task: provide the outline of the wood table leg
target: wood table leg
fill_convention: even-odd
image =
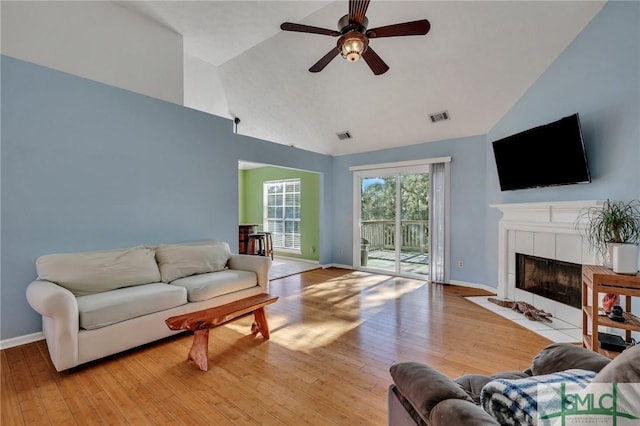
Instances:
[[[208,371],[208,345],[209,329],[203,329],[194,331],[194,338],[192,346],[188,356],[188,361],[192,361],[203,371]]]
[[[254,312],[254,321],[250,331],[256,336],[259,332],[266,339],[270,338],[269,328],[264,307],[277,301],[278,297],[266,293],[262,293],[225,304],[198,311],[170,317],[164,321],[171,330],[191,330],[194,334],[192,346],[188,355],[188,361],[194,363],[203,371],[208,371],[208,341],[210,329],[221,325],[246,314]]]
[[[265,339],[269,339],[270,335],[269,328],[266,315],[264,308],[260,308],[254,311],[254,317],[255,321],[252,325],[252,332],[255,336],[259,331]]]

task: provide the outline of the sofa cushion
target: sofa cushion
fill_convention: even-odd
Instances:
[[[224,270],[228,260],[231,256],[230,250],[228,244],[221,242],[215,242],[211,241],[206,243],[186,244],[173,244],[161,245],[156,247],[156,258],[160,271],[163,282],[168,283],[177,279],[197,274],[200,274]]]
[[[503,379],[514,380],[529,377],[526,373],[515,371],[504,372],[496,373],[490,376],[475,374],[469,374],[459,377],[454,380],[469,396],[475,404],[480,404],[480,394],[482,389],[486,384],[495,379]]]
[[[593,382],[596,383],[640,383],[640,345],[635,345],[625,350],[601,370],[596,376]]]
[[[195,275],[175,280],[169,284],[179,286],[186,289],[189,302],[196,302],[210,299],[214,297],[253,287],[257,285],[257,277],[254,272],[235,270],[226,270],[222,271]]]
[[[39,279],[53,282],[69,290],[76,296],[87,295],[130,286],[152,283],[160,281],[160,273],[154,257],[154,250],[147,247],[139,246],[134,248],[102,251],[43,255],[36,260],[36,267]]]
[[[187,303],[187,296],[184,288],[161,283],[152,283],[131,287],[123,288],[101,293],[77,297],[80,327],[89,330],[103,327],[133,318],[179,306]]]
[[[499,426],[500,424],[480,407],[463,400],[457,399],[447,399],[435,406],[429,415],[430,425],[444,425],[448,426],[452,425],[469,426]]]

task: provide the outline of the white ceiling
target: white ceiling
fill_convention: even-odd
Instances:
[[[374,76],[363,60],[352,64],[337,56],[321,73],[309,73],[308,68],[335,46],[336,39],[329,36],[280,31],[279,24],[288,21],[337,30],[337,20],[348,11],[347,1],[324,2],[296,1],[117,1],[120,5],[143,14],[184,36],[184,53],[211,64],[211,78],[219,79],[228,111],[210,111],[220,115],[241,117],[238,133],[325,154],[340,155],[487,133],[557,57],[605,4],[600,1],[372,1],[367,12],[370,28],[426,18],[431,22],[431,31],[425,36],[372,39],[370,45],[391,68],[385,75]],[[452,120],[431,124],[427,114],[448,109]],[[353,139],[340,141],[335,133],[349,131]]]

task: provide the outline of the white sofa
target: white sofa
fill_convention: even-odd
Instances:
[[[60,371],[172,335],[180,331],[170,331],[164,321],[168,317],[209,308],[261,293],[268,293],[268,274],[271,263],[270,257],[231,254],[227,243],[212,241],[182,244],[165,244],[151,247],[141,246],[116,250],[45,255],[36,260],[38,279],[29,284],[26,291],[27,300],[33,309],[42,315],[42,325],[53,366]]]

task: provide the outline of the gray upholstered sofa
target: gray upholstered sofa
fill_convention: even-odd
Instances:
[[[227,243],[211,241],[181,244],[164,244],[150,247],[144,246],[113,250],[77,253],[52,254],[39,257],[36,262],[38,278],[27,286],[26,295],[30,306],[42,316],[42,326],[53,365],[60,371],[172,335],[178,332],[169,330],[164,321],[168,317],[209,308],[268,291],[268,274],[272,259],[267,257],[231,254]]]
[[[392,365],[390,370],[393,381],[388,394],[388,422],[389,426],[422,425],[450,425],[478,426],[508,424],[532,424],[527,417],[517,418],[522,388],[517,387],[523,383],[545,383],[543,378],[554,378],[554,383],[571,380],[580,374],[584,377],[582,387],[586,392],[597,383],[640,383],[640,344],[628,349],[613,360],[591,351],[571,344],[561,343],[547,346],[533,359],[530,367],[526,371],[502,372],[490,376],[478,375],[466,375],[453,380],[424,364],[412,362],[403,362]],[[498,409],[491,405],[491,395],[486,389],[495,389],[503,383],[509,384],[506,398],[500,395]],[[635,388],[634,401],[630,403],[640,410],[640,388]]]

